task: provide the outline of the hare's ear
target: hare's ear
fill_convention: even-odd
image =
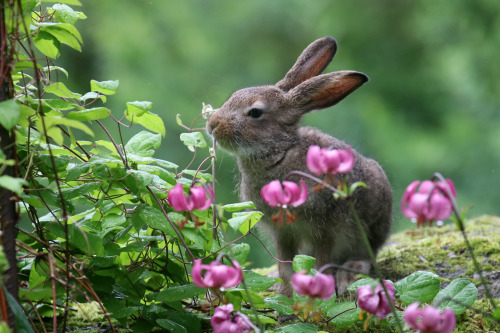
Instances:
[[[304,112],[326,108],[336,104],[370,79],[365,74],[353,71],[338,71],[314,77],[306,81],[289,91],[288,95],[291,105]]]
[[[285,91],[288,91],[298,85],[310,78],[311,78],[323,72],[323,71],[332,60],[337,48],[337,45],[335,39],[331,37],[324,37],[313,42],[306,48],[298,58],[295,64],[288,72],[283,79],[276,84],[277,87]]]

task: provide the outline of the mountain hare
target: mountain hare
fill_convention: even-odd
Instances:
[[[251,200],[264,215],[264,220],[259,223],[261,230],[273,237],[279,260],[290,261],[298,254],[307,254],[316,258],[316,268],[329,263],[341,265],[348,270],[337,269],[335,274],[338,294],[344,293],[348,285],[353,282],[356,274],[350,270],[368,273],[371,265],[369,256],[357,225],[345,200],[334,200],[331,190],[323,189],[315,192],[312,188],[317,184],[304,178],[310,195],[305,203],[297,207],[287,207],[296,217],[295,223],[279,227],[271,222],[271,215],[277,212],[263,201],[260,194],[263,186],[274,180],[281,180],[292,170],[309,172],[306,166],[306,155],[310,145],[318,145],[323,148],[347,149],[347,144],[314,128],[298,126],[301,118],[305,113],[334,105],[366,82],[368,78],[365,74],[354,71],[340,71],[319,75],[331,61],[336,51],[336,41],[331,37],[325,37],[315,41],[304,50],[294,65],[281,81],[274,85],[245,88],[237,91],[208,119],[207,130],[222,148],[235,154],[241,175],[240,191],[242,200]],[[354,151],[355,165],[346,175],[349,183],[363,181],[368,187],[356,189],[351,199],[364,226],[372,248],[376,252],[384,243],[390,231],[392,220],[392,191],[385,173],[376,161],[365,157]],[[284,282],[279,292],[289,295],[293,294],[290,281],[294,272],[290,263],[279,263],[279,274]],[[301,178],[294,175],[288,180],[297,181]]]

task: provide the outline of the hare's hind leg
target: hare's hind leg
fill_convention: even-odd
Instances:
[[[345,293],[347,289],[347,287],[355,281],[358,274],[369,274],[371,264],[369,258],[364,260],[349,260],[341,266],[347,269],[338,268],[336,275],[336,280],[337,294],[341,295]]]

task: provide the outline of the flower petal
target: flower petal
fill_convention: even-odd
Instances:
[[[276,207],[278,205],[282,205],[284,200],[283,188],[279,180],[275,180],[264,186],[261,191],[261,196],[264,201],[269,205],[272,207]]]
[[[183,187],[181,183],[177,183],[172,190],[169,191],[168,195],[167,200],[170,206],[175,210],[181,212],[179,211],[189,210],[188,207],[184,193],[184,191]]]
[[[202,270],[207,268],[208,266],[202,264],[202,260],[200,259],[196,259],[191,272],[191,276],[194,284],[202,288],[207,288],[211,287],[207,285],[203,279],[202,274]]]

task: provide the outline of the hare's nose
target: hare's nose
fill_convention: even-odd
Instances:
[[[208,134],[210,134],[211,135],[214,129],[219,125],[219,121],[217,116],[216,114],[212,114],[208,120],[206,126]]]

